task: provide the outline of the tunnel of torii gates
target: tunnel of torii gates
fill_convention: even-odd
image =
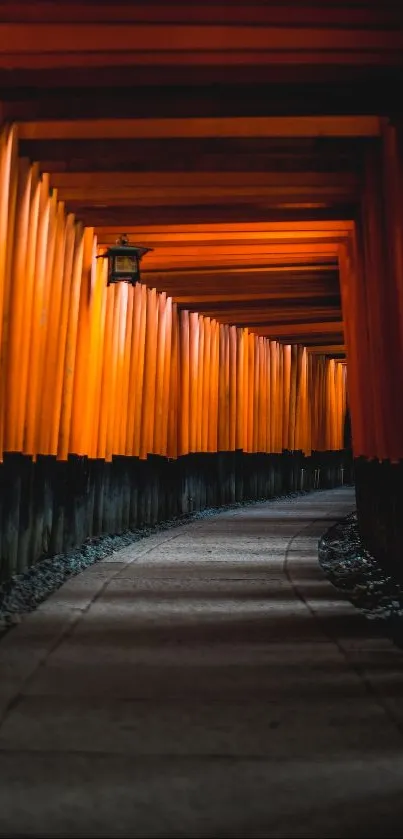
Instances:
[[[160,3],[114,4],[68,3],[0,2],[0,383],[1,577],[20,572],[43,556],[66,551],[90,537],[148,525],[207,507],[335,485],[355,478],[360,526],[366,546],[386,563],[398,564],[402,545],[403,226],[402,123],[393,91],[403,74],[403,29],[401,9],[386,0],[380,9],[363,2],[314,5],[289,0],[282,4],[231,4],[231,26],[226,3],[180,5]],[[107,285],[106,249],[122,234],[150,250],[141,260],[141,283]]]

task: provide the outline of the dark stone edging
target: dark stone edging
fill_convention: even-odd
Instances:
[[[356,511],[328,530],[319,541],[319,562],[323,571],[330,582],[346,596],[354,606],[364,614],[366,618],[374,622],[380,630],[398,646],[403,648],[403,581],[389,573],[363,546],[359,532]]]

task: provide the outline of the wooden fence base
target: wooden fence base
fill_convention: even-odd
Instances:
[[[36,462],[20,454],[6,454],[0,468],[0,574],[2,579],[23,571],[42,558],[64,552],[82,544],[87,538],[141,528],[208,508],[257,499],[265,499],[292,492],[337,486],[352,481],[351,463],[347,452],[318,452],[307,458],[300,452],[284,452],[280,454],[247,454],[238,451],[213,454],[192,454],[170,461],[163,457],[151,456],[146,460],[128,457],[115,457],[110,463],[71,455],[67,461],[58,461],[51,457],[39,457]]]
[[[403,462],[395,463],[388,461],[368,460],[364,458],[357,458],[354,463],[356,483],[357,508],[360,534],[364,545],[369,552],[384,565],[386,569],[391,571],[399,576],[403,576]]]

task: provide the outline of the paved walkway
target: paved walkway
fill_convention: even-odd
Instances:
[[[225,512],[137,543],[74,578],[0,642],[0,835],[70,837],[390,837],[403,835],[403,671],[401,654],[385,639],[371,637],[371,627],[324,579],[317,562],[317,540],[330,521],[348,512],[353,506],[352,490],[337,490]]]

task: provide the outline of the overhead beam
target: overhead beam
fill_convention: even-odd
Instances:
[[[390,56],[387,64],[383,63],[381,55],[358,54],[329,53],[321,64],[319,78],[318,71],[318,57],[310,63],[308,54],[303,54],[304,63],[287,63],[287,55],[282,54],[283,63],[263,64],[257,52],[252,63],[229,63],[209,64],[194,63],[186,65],[186,77],[183,64],[148,64],[146,73],[141,65],[128,63],[122,59],[121,63],[102,65],[102,55],[94,56],[99,65],[83,67],[83,57],[74,55],[70,66],[60,64],[51,67],[51,74],[46,66],[49,57],[45,57],[45,66],[0,66],[0,83],[9,96],[22,88],[54,90],[79,89],[92,87],[96,91],[126,90],[131,92],[141,87],[150,91],[165,89],[169,86],[182,87],[185,79],[187,84],[197,89],[210,85],[292,85],[297,86],[321,83],[329,86],[329,98],[323,97],[321,107],[308,97],[305,108],[297,104],[297,97],[293,97],[288,111],[285,100],[282,107],[267,108],[270,113],[360,113],[378,113],[386,116],[392,112],[394,102],[393,87],[402,77],[401,56],[394,53]],[[51,114],[39,111],[34,113],[35,118],[49,118]],[[120,115],[135,115],[130,110]],[[360,89],[366,90],[366,96],[361,96]],[[355,101],[361,102],[358,107],[353,106]],[[65,116],[66,111],[54,115]],[[26,112],[22,118],[31,118]],[[72,117],[79,116],[72,110]],[[347,88],[350,93],[344,97]]]
[[[319,354],[339,355],[341,356],[345,355],[346,351],[345,345],[342,343],[338,344],[337,343],[333,344],[325,344],[307,347],[310,353]]]
[[[94,139],[21,140],[21,154],[40,162],[44,171],[59,172],[145,172],[260,172],[271,171],[291,173],[296,172],[335,172],[358,171],[361,165],[363,144],[373,142],[372,138],[350,137],[321,137],[319,144],[314,137],[297,138],[267,137],[211,137],[163,138],[134,138]],[[63,108],[63,120],[66,112]]]
[[[306,304],[320,302],[324,296],[326,289],[320,293],[306,291],[295,288],[291,291],[284,291],[280,289],[271,292],[267,292],[263,286],[260,291],[244,293],[236,291],[232,294],[222,292],[213,294],[208,291],[201,294],[199,290],[191,294],[181,293],[178,291],[172,294],[175,301],[184,307],[196,309],[199,311],[221,311],[216,307],[220,306],[222,312],[224,307],[230,305],[232,310],[236,311],[237,307],[243,303],[254,303],[262,307],[267,302],[276,303],[284,301],[294,302],[297,294],[299,300],[305,300]],[[327,295],[335,299],[335,305],[340,306],[340,298],[335,295]]]
[[[291,232],[266,234],[241,234],[231,237],[230,233],[205,236],[201,234],[189,234],[189,238],[175,234],[171,235],[165,234],[129,234],[127,227],[124,232],[131,237],[131,241],[136,242],[141,240],[141,244],[156,248],[163,247],[168,249],[180,246],[193,247],[201,246],[212,247],[236,246],[240,248],[252,246],[269,247],[291,242],[295,245],[310,243],[314,248],[316,244],[327,242],[339,243],[345,242],[348,237],[346,231],[341,231],[333,235],[329,232],[304,234],[292,234]],[[101,249],[115,243],[122,230],[118,229],[115,233],[102,233],[98,230],[98,244]]]
[[[346,62],[366,64],[380,63],[400,66],[403,43],[403,33],[400,27],[367,28],[306,26],[206,25],[162,24],[154,20],[152,24],[131,23],[39,23],[35,25],[20,22],[0,24],[0,68],[55,68],[59,67],[135,65],[139,66],[246,65],[257,64],[275,66],[279,64],[342,64]]]
[[[96,171],[52,173],[50,179],[51,185],[60,190],[80,189],[85,190],[114,190],[134,188],[171,187],[205,188],[228,187],[234,188],[251,187],[263,188],[267,186],[280,189],[298,187],[340,187],[354,189],[359,185],[361,180],[355,172],[328,172],[324,171],[282,172],[265,170],[260,172],[224,172],[219,171],[200,171],[190,172],[186,171],[136,172],[100,172]]]
[[[141,204],[121,206],[86,206],[70,202],[70,210],[76,213],[78,218],[89,226],[105,228],[109,226],[118,227],[120,233],[129,227],[139,225],[143,226],[168,225],[216,223],[216,224],[237,223],[242,219],[244,223],[279,221],[310,221],[336,219],[343,217],[353,219],[356,214],[356,204],[349,202],[326,207],[319,206],[275,207],[263,199],[258,205],[248,203],[238,204],[233,201],[229,204],[212,203],[203,205],[191,204],[180,206],[176,204],[154,206]]]
[[[332,298],[340,296],[338,281],[330,274],[327,280],[318,271],[318,281],[311,275],[301,273],[297,280],[289,280],[287,271],[283,274],[266,272],[257,273],[253,271],[234,273],[211,272],[198,276],[188,272],[163,274],[158,272],[142,272],[142,280],[148,286],[164,290],[187,303],[197,303],[234,300],[275,300]]]
[[[387,115],[393,112],[394,98],[390,68],[371,69],[367,67],[366,77],[358,81],[343,78],[343,68],[339,68],[338,84],[330,85],[324,74],[317,75],[316,79],[309,81],[303,76],[295,79],[294,83],[282,83],[278,78],[270,84],[263,84],[261,79],[248,85],[243,79],[238,85],[214,82],[194,85],[188,77],[181,79],[178,84],[170,84],[165,77],[160,85],[151,86],[148,71],[141,79],[133,80],[133,68],[121,68],[121,80],[114,80],[111,71],[104,75],[104,85],[96,87],[97,81],[89,71],[82,75],[79,85],[69,86],[60,69],[43,76],[43,86],[37,85],[38,71],[31,76],[25,71],[25,84],[19,70],[20,83],[19,90],[15,70],[9,73],[9,84],[3,86],[2,94],[7,122],[46,119],[65,119],[67,113],[71,119],[99,119],[107,115],[114,118],[177,117],[191,116],[206,117],[217,115],[224,116],[257,116],[345,114],[362,114],[373,113]],[[402,83],[403,73],[394,68],[396,86]],[[60,87],[55,90],[58,78],[63,89],[62,97]],[[0,81],[5,72],[0,70]],[[131,87],[130,96],[126,87]]]
[[[209,262],[205,264],[206,271],[211,267],[225,267],[229,270],[234,267],[239,268],[245,271],[257,265],[265,269],[268,266],[273,265],[277,266],[282,264],[293,270],[293,267],[304,263],[307,257],[303,255],[278,254],[272,255],[268,254],[260,257],[257,257],[253,260],[239,256],[235,258],[225,257],[210,258]],[[195,268],[199,269],[204,267],[200,259],[190,257],[181,259],[178,257],[172,265],[175,268],[180,266],[184,269]],[[148,255],[148,268],[161,268],[167,265],[166,261],[156,258],[151,261],[151,255]],[[323,257],[317,259],[319,265],[323,265],[322,261]],[[334,267],[337,263],[337,260],[333,258],[332,263]]]
[[[312,1],[303,4],[292,0],[284,0],[281,4],[241,3],[235,2],[231,4],[231,18],[233,24],[304,26],[311,24],[315,26],[336,27],[344,26],[373,28],[398,26],[402,19],[401,6],[389,0],[377,5],[355,4],[341,0],[336,4],[318,4]],[[172,24],[180,21],[195,24],[207,23],[226,24],[228,20],[228,3],[218,2],[213,5],[200,3],[192,4],[181,2],[166,3],[161,0],[155,3],[144,2],[136,3],[97,4],[96,21],[112,24],[121,23],[143,23],[161,21]],[[1,4],[0,17],[2,22],[79,23],[94,23],[94,8],[92,2],[65,2],[51,3],[38,0],[33,4],[30,0],[13,0]]]
[[[377,115],[359,116],[346,116],[264,117],[168,118],[142,119],[56,120],[29,121],[19,124],[19,136],[24,140],[57,139],[69,139],[168,138],[203,137],[207,138],[228,137],[367,137],[381,136],[381,120]]]
[[[165,25],[155,22],[155,17],[151,25],[137,24],[99,23],[93,20],[89,23],[40,23],[33,29],[31,25],[23,23],[0,23],[0,42],[7,47],[7,52],[15,54],[48,54],[69,52],[90,54],[100,52],[180,52],[201,51],[210,53],[224,50],[261,51],[271,50],[282,51],[340,50],[357,52],[362,51],[386,51],[403,49],[403,34],[399,28],[350,29],[346,27],[329,28],[307,27],[274,27],[242,25],[238,27],[231,25],[200,25],[196,26],[180,24]]]
[[[230,267],[217,265],[203,268],[199,265],[192,269],[186,268],[160,269],[149,270],[145,262],[142,271],[142,278],[144,282],[150,285],[157,283],[164,284],[167,288],[176,287],[190,287],[192,291],[200,293],[214,289],[224,290],[225,286],[234,291],[257,290],[294,292],[299,289],[306,291],[326,288],[339,289],[337,264],[333,260],[329,263],[317,262],[304,262],[297,265],[250,265],[247,270],[236,265]]]
[[[205,309],[203,313],[224,323],[230,323],[244,326],[255,327],[259,325],[265,326],[273,324],[274,327],[283,326],[288,328],[288,332],[293,332],[294,328],[299,329],[300,324],[311,325],[315,324],[318,318],[324,323],[333,321],[336,316],[340,321],[341,315],[340,307],[335,308],[315,310],[315,308],[302,310],[298,314],[292,309],[284,309],[263,310],[260,314],[246,310],[242,312],[231,307],[226,311]]]
[[[271,334],[270,329],[262,328],[250,328],[249,331],[259,336],[279,341],[282,344],[296,344],[304,347],[309,351],[311,347],[326,345],[325,344],[327,336],[315,336],[301,339],[300,335],[287,335],[283,337],[276,337]],[[329,346],[333,346],[334,342],[332,337],[331,343],[329,340]],[[341,344],[344,340],[341,335],[339,338]],[[329,356],[334,354],[329,352]]]
[[[276,281],[279,277],[283,283],[291,282],[301,279],[305,282],[314,279],[324,278],[328,273],[333,280],[338,277],[337,261],[333,259],[314,260],[310,259],[294,266],[292,264],[263,266],[256,264],[249,265],[247,273],[243,267],[233,266],[229,268],[225,266],[204,266],[200,264],[190,271],[188,268],[178,267],[168,269],[160,268],[154,268],[150,270],[145,261],[142,270],[142,276],[148,276],[150,280],[154,277],[168,282],[173,279],[180,279],[194,283],[200,282],[205,283],[210,280],[223,279],[242,282],[246,277],[251,281]]]
[[[337,257],[339,246],[339,240],[313,242],[307,241],[298,242],[290,241],[285,242],[281,241],[276,243],[270,242],[259,244],[254,243],[242,245],[234,241],[231,245],[205,243],[199,242],[193,245],[189,244],[173,244],[169,247],[162,245],[144,257],[144,264],[149,270],[158,263],[166,265],[188,259],[199,258],[202,264],[206,266],[217,259],[224,264],[226,258],[237,260],[238,258],[256,260],[267,258],[271,259],[277,256],[306,257],[308,262],[311,256],[315,258],[322,257]]]
[[[221,189],[240,190],[254,187],[257,195],[266,188],[288,193],[300,189],[311,189],[314,195],[316,190],[324,189],[338,192],[342,190],[354,192],[362,181],[355,172],[282,172],[266,170],[261,172],[207,172],[203,171],[193,172],[90,172],[63,172],[51,173],[50,180],[51,185],[62,193],[67,195],[90,190],[96,194],[102,192],[118,194],[122,191],[146,189],[183,189],[212,190]]]
[[[233,235],[243,237],[288,235],[292,236],[318,235],[320,231],[323,235],[353,232],[354,222],[343,218],[335,220],[329,220],[305,221],[301,220],[289,221],[263,221],[250,223],[243,221],[220,224],[209,223],[197,224],[160,224],[153,227],[140,225],[126,227],[128,234],[155,237],[187,237],[192,238],[196,236],[211,237]],[[98,228],[98,236],[119,234],[120,228],[114,224],[105,228]]]
[[[289,324],[269,324],[265,325],[257,324],[252,327],[257,326],[262,333],[266,330],[266,334],[271,334],[273,338],[282,338],[291,335],[298,340],[303,338],[304,340],[316,335],[343,334],[343,323],[340,319],[336,321],[324,322],[293,324],[291,329]]]
[[[76,206],[100,205],[121,207],[139,204],[145,206],[162,205],[204,205],[213,202],[225,204],[234,200],[239,204],[260,205],[263,201],[266,206],[279,207],[287,209],[313,207],[318,208],[342,204],[358,196],[348,187],[334,185],[327,187],[268,187],[236,187],[231,187],[138,187],[110,189],[94,188],[91,192],[87,189],[66,187],[58,190],[59,198]]]

